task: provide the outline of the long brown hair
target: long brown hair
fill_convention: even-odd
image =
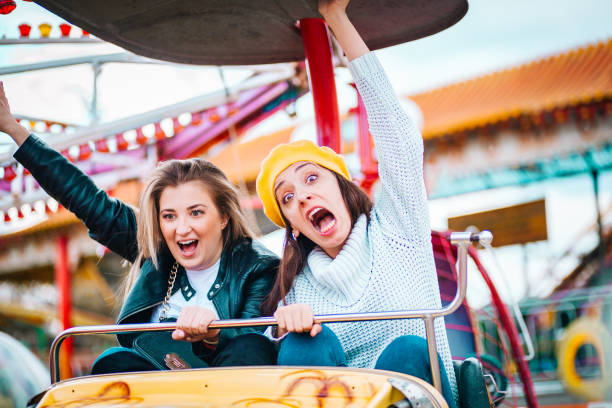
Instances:
[[[273,314],[281,300],[283,300],[291,288],[296,277],[305,267],[308,255],[316,244],[303,234],[299,234],[296,240],[292,235],[292,228],[289,222],[281,211],[281,215],[286,226],[285,235],[285,243],[283,253],[279,267],[279,271],[270,294],[264,300],[261,307],[263,314],[269,315]],[[372,202],[366,193],[360,188],[352,182],[337,173],[332,171],[337,180],[345,204],[349,212],[351,220],[351,230],[357,220],[361,214],[366,214],[369,223],[370,212],[372,207]]]
[[[150,177],[140,196],[139,203],[139,211],[136,210],[138,255],[129,272],[124,285],[124,296],[126,296],[136,280],[140,271],[141,264],[144,259],[150,259],[155,267],[159,268],[157,255],[164,242],[159,222],[159,202],[162,192],[168,187],[175,187],[193,181],[201,182],[210,195],[221,216],[225,217],[228,222],[222,233],[223,245],[224,249],[237,242],[253,236],[240,205],[238,194],[234,186],[220,169],[210,162],[197,158],[181,160],[171,160],[161,163]]]

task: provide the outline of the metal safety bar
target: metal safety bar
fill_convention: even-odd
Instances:
[[[314,320],[318,323],[333,323],[363,321],[409,319],[419,318],[424,320],[425,325],[433,384],[438,391],[442,391],[434,324],[435,318],[451,314],[459,308],[463,302],[466,294],[467,280],[467,259],[468,247],[472,242],[488,243],[492,242],[492,234],[488,231],[483,231],[479,233],[463,232],[453,232],[450,236],[450,242],[458,247],[457,292],[452,302],[441,309],[428,309],[403,311],[317,315]],[[71,336],[90,334],[114,334],[150,331],[170,331],[176,329],[176,323],[155,323],[87,326],[75,327],[65,330],[56,337],[50,346],[50,363],[51,385],[60,380],[59,363],[59,354],[61,345],[65,339]],[[261,318],[216,320],[210,323],[209,328],[216,329],[244,327],[271,326],[277,325],[276,319],[272,317],[259,317]]]

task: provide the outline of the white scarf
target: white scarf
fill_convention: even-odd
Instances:
[[[317,289],[327,298],[338,305],[347,306],[353,304],[360,299],[368,283],[372,267],[371,263],[369,242],[367,238],[367,216],[363,213],[356,222],[347,240],[341,250],[335,258],[331,258],[318,246],[313,249],[308,256],[307,261],[308,268],[304,271]]]

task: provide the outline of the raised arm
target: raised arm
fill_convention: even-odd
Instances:
[[[350,0],[319,0],[319,11],[324,18],[340,44],[347,57],[350,61],[368,53],[369,49],[349,19],[346,13],[346,9]]]
[[[428,210],[423,175],[423,143],[421,134],[400,104],[382,67],[374,54],[370,52],[363,40],[345,13],[349,0],[320,0],[319,9],[350,61],[349,68],[365,105],[368,117],[369,128],[374,140],[378,160],[382,191],[376,202],[375,210],[382,223],[391,234],[405,236],[412,239],[430,240],[430,230]]]
[[[65,158],[19,124],[11,114],[9,105],[4,92],[3,85],[0,81],[0,131],[6,133],[20,146],[13,156],[27,168],[45,191],[83,221],[88,228],[91,237],[131,262],[135,261],[137,254],[136,227],[135,214],[131,208],[120,201],[110,197],[95,185],[89,177]]]
[[[8,134],[15,142],[20,147],[29,135],[29,131],[19,124],[10,112],[10,107],[7,99],[5,95],[4,87],[2,81],[0,81],[0,131]]]

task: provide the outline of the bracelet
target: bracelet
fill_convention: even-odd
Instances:
[[[203,342],[209,345],[218,345],[219,341],[220,340],[210,341],[206,339],[202,339]]]

